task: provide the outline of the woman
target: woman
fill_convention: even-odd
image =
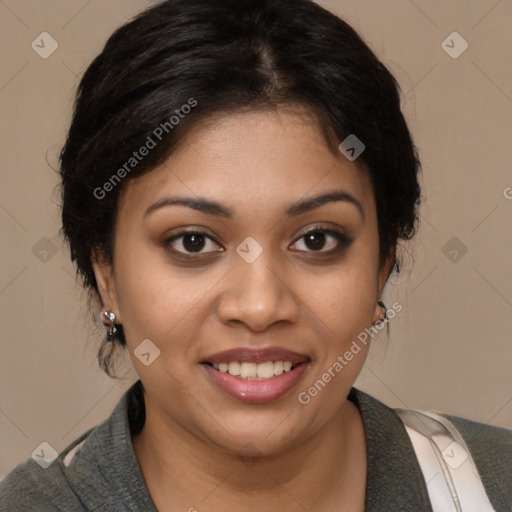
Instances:
[[[402,306],[398,303],[386,308],[381,298],[387,279],[401,268],[397,244],[414,236],[420,197],[417,154],[400,109],[398,87],[392,76],[349,25],[308,0],[169,0],[151,8],[113,34],[80,83],[73,119],[61,157],[63,230],[84,285],[100,298],[107,335],[98,353],[101,366],[110,374],[116,345],[127,349],[140,379],[125,394],[107,421],[79,437],[48,466],[32,459],[16,467],[0,485],[1,510],[210,511],[229,510],[340,511],[433,510],[430,484],[400,415],[352,386],[364,363],[372,338]],[[512,487],[510,467],[512,433],[507,430],[445,415],[458,428],[474,462],[492,510],[510,510]]]

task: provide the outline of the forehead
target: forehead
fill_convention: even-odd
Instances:
[[[311,116],[291,111],[266,111],[262,112],[239,113],[214,117],[191,131],[165,163],[146,174],[127,183],[122,195],[122,204],[130,206],[130,210],[139,212],[166,195],[175,194],[213,198],[226,205],[236,213],[252,208],[256,212],[282,212],[283,205],[327,191],[340,189],[357,198],[363,205],[364,209],[372,209],[374,200],[369,175],[361,160],[352,162],[340,154],[333,154],[322,137],[316,123]]]

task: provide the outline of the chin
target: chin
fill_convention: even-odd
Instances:
[[[295,437],[298,429],[295,424],[291,429],[289,424],[285,426],[287,416],[294,417],[288,413],[276,415],[259,420],[256,412],[251,412],[243,418],[230,418],[229,423],[225,419],[222,425],[226,430],[220,428],[213,431],[210,426],[204,428],[202,437],[209,443],[233,455],[244,457],[252,457],[271,456],[281,454],[291,449],[301,441]]]

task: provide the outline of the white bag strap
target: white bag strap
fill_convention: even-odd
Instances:
[[[400,409],[394,409],[403,422],[415,450],[427,487],[434,512],[495,512],[489,500],[470,452],[463,438],[453,424],[441,415],[428,411]]]

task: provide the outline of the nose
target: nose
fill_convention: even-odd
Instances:
[[[296,295],[293,293],[291,283],[287,282],[283,273],[278,270],[264,251],[254,262],[248,263],[241,258],[234,263],[235,267],[225,278],[224,288],[219,299],[217,312],[221,321],[231,325],[241,323],[254,332],[260,332],[264,331],[274,324],[280,322],[296,323],[299,310]]]

